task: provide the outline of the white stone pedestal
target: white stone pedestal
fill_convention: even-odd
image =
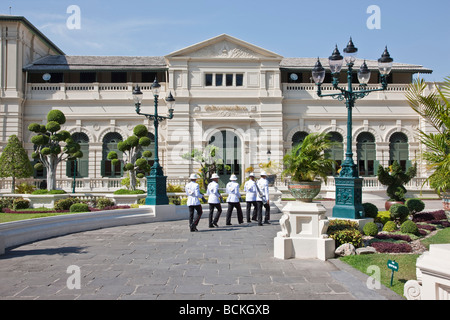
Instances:
[[[450,244],[434,244],[430,246],[430,250],[421,255],[417,260],[416,265],[416,270],[417,280],[410,280],[405,283],[404,290],[405,297],[409,300],[450,300]]]
[[[280,224],[282,231],[278,232],[277,237],[274,238],[274,257],[279,259],[302,258],[300,259],[316,258],[322,260],[326,260],[334,257],[335,244],[334,240],[329,238],[326,234],[329,222],[326,216],[326,209],[319,203],[307,203],[297,201],[290,202],[282,209],[283,215],[280,220]]]

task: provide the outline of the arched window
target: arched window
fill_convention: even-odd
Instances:
[[[294,134],[292,138],[292,146],[293,148],[297,146],[298,144],[302,144],[302,143],[308,134],[308,133],[303,131],[299,131]]]
[[[372,133],[367,132],[363,132],[358,135],[357,140],[357,160],[359,172],[359,176],[374,176],[376,173],[376,168],[378,164],[376,160],[376,149],[375,138]]]
[[[409,149],[408,138],[405,134],[400,132],[395,132],[390,138],[390,144],[389,149],[390,155],[389,164],[391,165],[394,161],[398,162],[404,171],[410,166],[409,155]]]
[[[326,151],[325,154],[326,157],[332,159],[337,162],[336,164],[333,168],[333,172],[330,174],[334,175],[338,175],[337,171],[338,171],[344,159],[343,142],[343,138],[341,134],[337,132],[329,132],[329,136],[331,141],[335,143],[332,148]]]
[[[117,177],[122,177],[123,173],[123,153],[118,150],[117,146],[119,142],[123,141],[122,136],[118,133],[112,132],[107,134],[106,134],[103,140],[102,152],[102,156],[101,173],[102,177],[108,177],[112,178]],[[111,161],[106,158],[111,151],[117,152],[118,158],[121,161],[115,166],[112,165]]]
[[[85,178],[89,176],[89,138],[86,134],[81,132],[78,132],[72,135],[72,139],[76,142],[80,144],[81,148],[80,150],[83,152],[83,157],[78,159],[75,161],[68,161],[66,165],[66,175],[72,178],[76,167],[76,178]]]

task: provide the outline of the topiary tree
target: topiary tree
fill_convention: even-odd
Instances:
[[[389,210],[391,218],[396,221],[401,222],[405,220],[409,215],[409,211],[407,207],[405,205],[399,204],[393,204],[390,208]]]
[[[414,198],[411,198],[406,200],[405,204],[409,210],[411,214],[414,214],[423,211],[425,207],[425,203],[422,200]]]
[[[400,166],[397,161],[394,161],[392,165],[385,169],[380,165],[379,167],[377,176],[381,184],[388,186],[387,190],[387,194],[390,198],[390,201],[398,201],[405,202],[405,195],[407,191],[404,185],[416,176],[417,170],[417,164],[414,164],[414,166],[409,168],[408,169],[405,174]]]
[[[27,178],[33,175],[33,168],[26,152],[23,147],[21,142],[16,135],[11,135],[8,140],[8,143],[4,149],[0,157],[0,177],[12,177],[12,183],[11,192],[15,194],[15,184],[16,178]]]
[[[128,172],[130,182],[129,187],[130,190],[135,190],[137,178],[142,178],[145,176],[145,172],[149,172],[151,168],[146,158],[150,158],[153,154],[149,151],[142,151],[144,147],[151,145],[151,140],[148,136],[148,128],[144,125],[137,125],[133,130],[134,134],[124,141],[118,143],[118,149],[123,152],[124,160],[124,171]],[[108,155],[108,159],[112,160],[112,164],[115,165],[120,161],[118,158],[117,152],[111,151]],[[138,159],[138,155],[142,152],[142,156],[142,157]]]
[[[68,131],[61,130],[61,126],[66,122],[66,118],[63,112],[59,110],[51,110],[47,116],[47,125],[42,125],[35,123],[29,125],[28,130],[37,134],[31,138],[31,142],[35,145],[36,148],[31,157],[39,161],[35,166],[35,169],[40,170],[45,167],[47,170],[47,187],[48,191],[56,189],[56,173],[58,165],[62,162],[78,158],[82,158],[83,154],[80,150],[80,145],[74,141]]]

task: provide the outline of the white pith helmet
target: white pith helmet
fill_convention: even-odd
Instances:
[[[194,173],[190,175],[190,180],[197,180],[198,178],[197,174]]]

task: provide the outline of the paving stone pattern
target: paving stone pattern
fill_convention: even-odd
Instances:
[[[0,299],[7,300],[46,299],[66,300],[121,299],[173,300],[267,300],[328,299],[400,299],[400,297],[384,287],[378,290],[367,289],[366,282],[368,277],[337,260],[322,261],[318,260],[280,260],[273,257],[273,238],[280,229],[278,221],[282,214],[272,214],[272,225],[259,226],[255,223],[237,224],[237,219],[233,215],[232,226],[225,226],[224,218],[219,222],[220,228],[209,229],[206,214],[198,226],[199,232],[190,232],[186,221],[161,222],[88,231],[40,241],[9,249],[0,258]],[[78,266],[80,271],[80,289],[68,289],[67,280],[74,274],[66,272],[70,265]]]

